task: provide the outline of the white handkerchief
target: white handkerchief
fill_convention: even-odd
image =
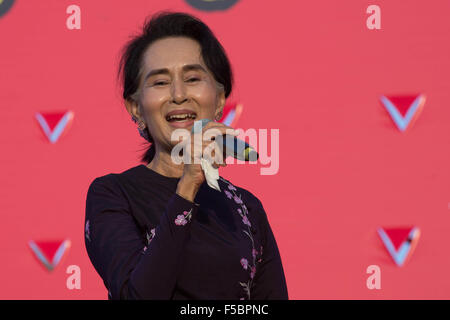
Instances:
[[[212,188],[216,190],[221,191],[221,190],[218,183],[219,175],[218,168],[214,168],[211,163],[203,158],[201,160],[201,166],[203,170],[207,184]]]

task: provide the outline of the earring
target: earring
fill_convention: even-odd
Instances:
[[[141,120],[140,119],[138,125],[141,130],[144,130],[146,127],[145,123]]]
[[[151,139],[147,129],[146,125],[143,121],[139,119],[139,120],[134,116],[132,116],[132,121],[136,123],[138,123],[138,130],[141,137],[150,142],[153,142],[153,140]]]
[[[220,112],[216,117],[216,121],[220,121],[220,120],[222,117],[222,112]]]

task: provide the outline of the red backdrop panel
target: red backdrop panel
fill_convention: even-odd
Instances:
[[[0,122],[2,152],[0,166],[2,181],[0,196],[2,213],[0,239],[0,299],[106,299],[107,293],[101,280],[91,265],[84,248],[84,213],[87,188],[94,177],[136,166],[144,149],[143,142],[123,105],[115,78],[119,51],[130,35],[137,32],[146,16],[162,9],[180,10],[197,15],[212,28],[229,54],[237,78],[231,101],[243,103],[244,109],[237,128],[280,129],[279,173],[269,176],[260,175],[260,166],[227,166],[220,175],[248,189],[262,200],[281,252],[291,299],[339,298],[344,299],[450,298],[450,257],[448,251],[450,228],[450,58],[450,1],[412,1],[281,1],[241,0],[229,10],[221,12],[200,12],[181,0],[149,1],[71,1],[49,0],[44,1],[17,1],[8,13],[0,18],[0,101],[3,113]],[[421,229],[421,237],[412,258],[401,268],[397,267],[384,248],[376,232],[377,226],[415,225]],[[427,99],[422,113],[409,131],[401,134],[379,101],[379,95],[423,93]],[[28,246],[29,239],[71,239],[71,247],[54,271],[50,273],[37,263]],[[36,122],[35,112],[74,111],[74,119],[69,131],[54,144],[49,143]],[[366,8],[373,3],[381,7],[381,30],[368,30]],[[66,9],[71,3],[81,7],[81,30],[68,30]],[[366,285],[368,265],[379,265],[381,270],[381,290],[369,290]],[[68,290],[66,286],[68,265],[79,265],[81,272],[81,289]]]

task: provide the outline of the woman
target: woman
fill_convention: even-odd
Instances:
[[[122,76],[124,101],[128,112],[139,125],[139,133],[152,144],[142,159],[147,165],[139,165],[120,173],[112,173],[93,180],[86,195],[85,243],[89,258],[104,282],[110,299],[288,299],[285,277],[277,245],[262,204],[253,194],[219,177],[220,192],[208,186],[200,164],[191,162],[176,164],[171,158],[171,151],[178,141],[171,141],[171,133],[179,127],[191,130],[193,119],[174,119],[170,116],[179,111],[192,114],[191,118],[219,120],[226,100],[232,90],[232,71],[227,57],[221,45],[207,26],[196,18],[187,14],[164,12],[156,15],[144,26],[142,34],[135,37],[125,46],[119,69]],[[222,133],[233,128],[211,120],[202,130],[214,128]],[[225,163],[214,163],[214,167],[225,166]],[[188,154],[192,161],[196,155],[192,152]],[[203,148],[212,142],[201,142]]]

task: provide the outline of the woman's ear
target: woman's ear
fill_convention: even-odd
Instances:
[[[226,101],[225,94],[223,90],[221,90],[218,97],[218,103],[215,112],[215,117],[216,121],[219,121],[222,117],[223,111]]]
[[[130,99],[126,99],[125,101],[125,105],[128,112],[133,118],[137,119],[141,119],[141,115],[139,109],[138,103],[134,100]]]

